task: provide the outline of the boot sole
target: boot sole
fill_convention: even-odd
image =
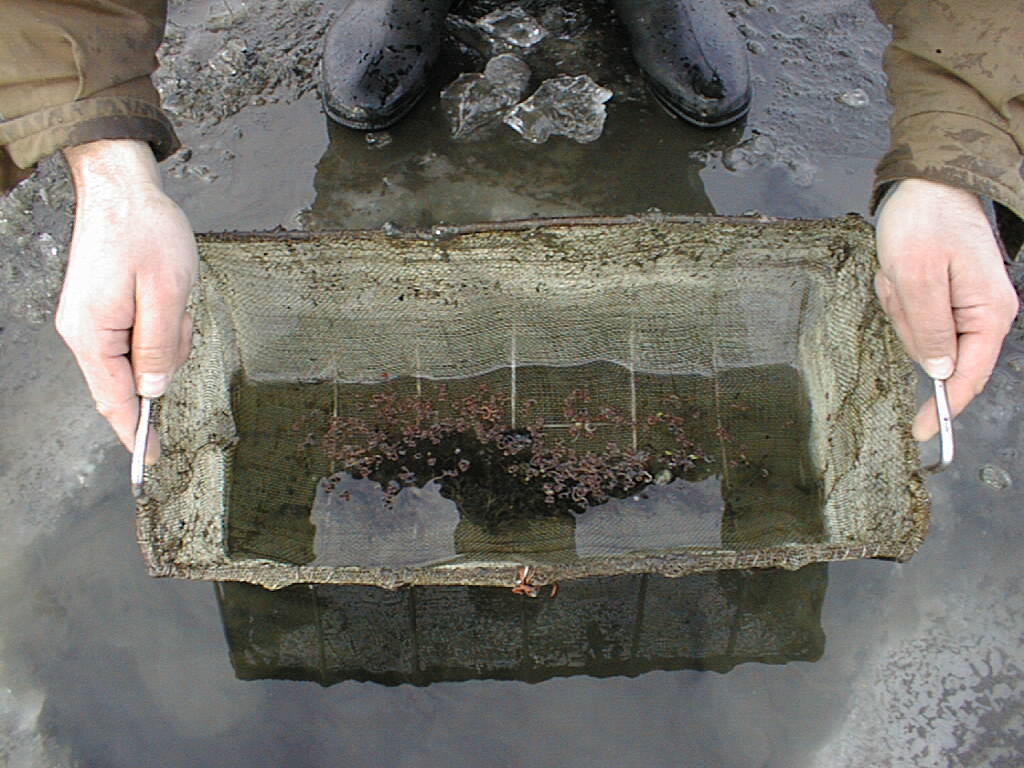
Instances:
[[[672,99],[658,83],[647,77],[647,84],[652,94],[661,107],[671,115],[697,127],[709,129],[724,127],[741,119],[746,116],[750,109],[752,98],[748,96],[742,106],[738,109],[717,120],[711,121],[704,120],[689,113]]]
[[[388,115],[382,115],[374,120],[363,120],[340,113],[330,105],[321,90],[321,102],[325,113],[332,121],[350,129],[366,131],[384,130],[393,126],[402,120],[416,106],[426,93],[426,84],[422,89],[417,92],[414,97],[399,105],[397,109]]]

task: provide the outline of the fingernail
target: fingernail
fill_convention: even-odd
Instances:
[[[931,358],[924,360],[923,367],[931,378],[944,380],[952,377],[954,370],[954,363],[951,357],[947,356],[939,358]]]
[[[144,373],[139,376],[138,387],[138,394],[144,397],[156,398],[162,396],[168,387],[170,377],[165,374],[154,374]]]

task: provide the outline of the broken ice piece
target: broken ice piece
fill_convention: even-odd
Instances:
[[[504,107],[509,105],[482,73],[469,73],[461,75],[441,92],[440,96],[443,109],[449,124],[452,138],[463,138],[485,125]]]
[[[854,108],[864,108],[871,102],[868,95],[862,88],[855,88],[836,97],[837,101],[847,106]]]
[[[499,90],[510,95],[510,104],[514,103],[520,99],[528,84],[531,72],[525,61],[513,54],[506,53],[494,57],[487,62],[484,71],[486,78]]]
[[[589,25],[590,21],[580,10],[561,7],[556,5],[552,5],[544,10],[541,16],[540,23],[546,31],[548,36],[566,39],[574,38]]]
[[[454,41],[456,48],[464,55],[469,55],[473,58],[480,57],[485,60],[500,52],[508,51],[512,46],[491,36],[474,21],[462,17],[456,14],[448,14],[445,20],[445,32]]]
[[[522,48],[528,48],[543,39],[547,34],[545,29],[531,16],[519,7],[510,7],[496,10],[478,19],[476,24],[490,35],[513,44]]]
[[[500,54],[488,62],[483,73],[462,74],[441,92],[441,99],[453,138],[461,138],[489,123],[496,121],[501,111],[513,105],[521,99],[529,82],[530,70],[526,63],[513,54]]]
[[[552,135],[562,135],[581,143],[592,142],[600,137],[606,116],[605,102],[613,96],[612,91],[598,85],[587,75],[571,76],[563,75],[544,81],[528,99],[519,104],[505,116],[503,121],[532,143],[543,143]]]

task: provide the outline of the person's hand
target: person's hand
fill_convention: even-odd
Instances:
[[[902,180],[885,200],[877,220],[877,247],[881,268],[875,280],[876,292],[908,353],[933,378],[946,379],[952,414],[956,416],[983,390],[994,368],[1002,343],[1016,316],[1019,303],[1003,262],[1002,252],[978,198],[968,191],[921,179]],[[919,442],[931,438],[939,429],[933,400],[929,400],[918,412],[913,422],[913,435]]]
[[[190,224],[181,209],[163,193],[154,157],[148,145],[131,139],[90,142],[64,150],[76,189],[76,215],[68,265],[56,316],[57,329],[76,357],[100,413],[108,420],[122,443],[131,451],[139,412],[139,395],[154,397],[163,395],[175,370],[184,362],[190,352],[191,324],[184,307],[197,272],[196,246]],[[147,461],[154,461],[159,447],[152,438],[146,453]]]

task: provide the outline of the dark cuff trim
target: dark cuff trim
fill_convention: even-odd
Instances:
[[[72,126],[68,132],[68,140],[59,149],[102,139],[135,139],[149,143],[158,162],[164,159],[177,150],[180,145],[175,134],[166,123],[142,117],[106,117],[94,119]]]
[[[130,98],[104,97],[73,102],[42,110],[0,124],[0,145],[6,145],[11,158],[21,167],[29,167],[55,151],[86,142],[104,139],[138,139],[149,143],[158,161],[166,158],[178,148],[179,143],[169,120],[159,108],[145,101]]]

